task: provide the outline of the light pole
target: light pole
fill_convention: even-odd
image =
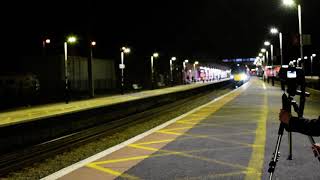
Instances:
[[[176,57],[172,57],[170,60],[170,78],[171,86],[173,86],[173,71],[172,73],[173,69],[173,61],[177,60],[176,59]]]
[[[310,68],[311,72],[310,70],[311,74],[311,78],[312,78],[313,72],[313,58],[317,57],[316,56],[316,54],[312,54],[310,58],[311,60],[311,70]]]
[[[153,55],[151,57],[151,89],[154,89],[154,69],[153,65],[154,61],[154,58],[158,58],[159,56],[159,54],[157,53],[153,53]]]
[[[121,65],[120,63],[119,67],[121,70],[121,94],[124,94],[124,71],[125,67],[124,60],[124,56],[125,54],[129,54],[131,51],[131,49],[126,47],[122,47],[121,50]]]
[[[277,28],[271,28],[270,31],[271,34],[279,34],[279,38],[280,48],[280,53],[281,63],[281,67],[283,64],[283,43],[282,32],[279,32]]]
[[[76,42],[77,40],[78,39],[74,36],[71,36],[66,39],[68,40],[64,42],[64,53],[65,59],[64,57],[65,73],[65,101],[67,105],[69,102],[70,95],[69,88],[70,90],[68,77],[69,76],[68,71],[68,56],[67,51],[68,43],[72,44]]]
[[[266,61],[265,64],[268,65],[268,52],[264,47],[263,49],[262,47],[261,52],[266,54],[266,57],[264,57]]]
[[[195,61],[193,65],[194,71],[194,80],[196,83],[196,74],[197,76],[196,69],[196,65],[200,64],[199,63],[198,61]]]
[[[300,48],[300,57],[302,60],[304,56],[303,55],[303,42],[302,25],[302,17],[301,13],[302,14],[301,6],[302,5],[298,4],[298,14],[299,28],[299,32]],[[282,0],[284,5],[287,6],[291,7],[295,6],[296,2],[295,4],[294,0]],[[302,62],[302,67],[304,70],[304,65]]]
[[[91,41],[89,45],[90,47],[90,51],[88,65],[88,83],[89,91],[89,95],[92,99],[94,96],[94,87],[93,68],[92,63],[93,65],[93,49],[96,45],[96,42],[95,41]]]
[[[188,61],[190,60],[184,60],[183,65],[183,73],[182,77],[183,79],[183,83],[186,84],[186,63],[190,62]]]

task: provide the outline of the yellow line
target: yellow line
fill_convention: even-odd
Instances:
[[[263,89],[267,90],[265,89],[267,89],[265,83],[262,83],[263,87]]]
[[[118,177],[120,177],[128,179],[137,180],[141,178],[134,176],[127,174],[122,173],[111,169],[110,168],[106,168],[99,166],[98,166],[94,163],[92,163],[85,166],[104,172],[112,175]]]
[[[188,126],[186,127],[175,128],[167,129],[162,129],[165,131],[172,131],[181,130],[194,128],[196,126]]]
[[[254,143],[255,146],[253,146],[251,156],[248,167],[254,169],[254,171],[250,172],[246,172],[245,180],[257,180],[261,179],[263,164],[264,160],[264,156],[266,139],[266,125],[268,113],[267,96],[268,95],[264,94],[263,103],[264,103],[263,110],[256,129],[256,135]]]
[[[136,143],[132,145],[146,145],[155,144],[169,142],[171,142],[176,139],[167,139],[165,140],[151,141],[140,143]]]

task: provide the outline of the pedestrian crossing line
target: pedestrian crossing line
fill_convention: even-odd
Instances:
[[[93,169],[94,169],[110,174],[114,176],[128,179],[133,180],[139,180],[140,178],[138,177],[123,173],[118,171],[112,170],[112,169],[99,166],[93,163],[89,164],[86,166],[89,167]]]
[[[266,130],[268,114],[268,102],[266,93],[264,93],[263,103],[264,105],[261,115],[258,122],[256,130],[256,134],[253,148],[252,149],[251,157],[249,162],[248,167],[253,168],[255,173],[249,172],[251,173],[246,173],[245,180],[260,180],[262,175],[262,171],[264,160],[266,137]]]

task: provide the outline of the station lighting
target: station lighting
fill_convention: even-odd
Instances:
[[[70,43],[74,43],[78,40],[77,39],[75,36],[71,36],[67,38],[67,42]]]
[[[266,51],[265,47],[264,49],[263,47],[261,50],[262,53],[265,53]]]
[[[154,68],[153,64],[154,58],[158,58],[159,57],[159,53],[156,52],[152,54],[154,55],[151,56],[151,87],[153,90],[154,86]]]
[[[261,53],[259,53],[259,57],[263,57],[263,54]]]
[[[279,32],[280,31],[276,28],[271,28],[270,31],[271,34],[278,34]]]
[[[316,57],[316,54],[312,54],[312,57]]]
[[[153,53],[153,57],[155,58],[159,57],[159,53]]]
[[[45,42],[46,44],[50,44],[51,42],[51,40],[50,39],[46,39]]]
[[[96,42],[94,41],[92,41],[91,44],[92,46],[96,46]]]
[[[305,60],[309,58],[307,57],[306,55],[304,58]]]
[[[131,50],[129,49],[131,48],[123,47],[121,49],[121,65],[120,63],[119,67],[121,70],[121,94],[124,94],[124,70],[125,66],[124,61],[124,56],[125,54],[129,54]]]
[[[171,85],[173,85],[173,60],[174,62],[177,58],[176,57],[172,57],[170,60],[170,77]]]
[[[295,5],[295,2],[292,0],[284,0],[282,1],[285,6],[290,6],[290,7]]]
[[[266,46],[270,46],[272,44],[268,41],[265,41],[264,44]]]

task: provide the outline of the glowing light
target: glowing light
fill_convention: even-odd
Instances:
[[[270,31],[271,34],[278,34],[279,32],[277,28],[271,28]]]
[[[262,53],[265,53],[266,51],[265,47],[264,49],[263,47],[261,50]]]
[[[286,6],[294,6],[295,4],[296,3],[292,0],[283,0],[283,4]]]
[[[174,61],[176,60],[176,57],[172,57],[171,60]]]
[[[74,43],[78,40],[77,39],[75,36],[71,36],[67,38],[67,41],[70,43]]]
[[[159,58],[159,54],[157,53],[153,53],[153,57],[157,58],[158,56]]]
[[[94,41],[92,41],[91,44],[92,46],[96,46],[96,42]]]
[[[262,57],[264,55],[261,53],[259,53],[259,57]]]
[[[316,54],[312,54],[312,57],[316,57]]]
[[[183,61],[186,63],[187,63],[190,61],[188,60]]]
[[[271,43],[269,41],[265,41],[264,44],[266,46],[270,46]]]
[[[51,40],[50,39],[46,39],[45,42],[46,44],[50,44],[51,42]]]
[[[197,61],[195,61],[194,64],[197,65],[200,63]]]

